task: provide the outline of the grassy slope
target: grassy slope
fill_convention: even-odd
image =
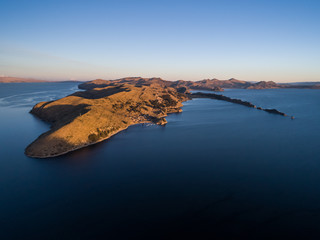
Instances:
[[[44,102],[38,103],[30,112],[44,120],[52,123],[52,129],[43,134],[27,147],[25,152],[28,156],[41,158],[57,156],[95,143],[106,139],[131,125],[140,123],[151,122],[159,124],[165,124],[166,122],[164,118],[168,113],[181,111],[182,101],[187,100],[186,96],[171,88],[163,88],[159,86],[148,86],[136,87],[132,85],[122,84],[121,85],[111,86],[103,88],[97,88],[83,92],[79,92],[61,99],[51,102]]]

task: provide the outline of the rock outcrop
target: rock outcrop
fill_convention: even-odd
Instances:
[[[287,116],[285,113],[281,112],[276,109],[261,109],[269,113],[278,114],[278,115]]]
[[[210,93],[206,93],[196,92],[198,93],[193,93],[189,96],[192,98],[207,98],[219,100],[230,102],[242,105],[253,108],[255,108],[257,107],[253,104],[249,102],[240,100],[241,99],[234,99],[223,95]]]

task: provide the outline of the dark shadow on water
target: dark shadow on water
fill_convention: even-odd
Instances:
[[[78,163],[79,161],[84,162],[94,161],[93,160],[92,155],[99,154],[99,152],[103,149],[108,148],[109,146],[110,141],[114,141],[117,138],[122,136],[135,129],[135,130],[144,131],[144,128],[148,128],[150,125],[159,127],[161,129],[165,130],[165,126],[158,126],[154,124],[148,123],[141,123],[143,124],[138,124],[130,126],[129,127],[114,135],[109,138],[102,141],[82,148],[72,151],[60,156],[50,158],[38,159],[40,161],[59,161],[74,162]]]

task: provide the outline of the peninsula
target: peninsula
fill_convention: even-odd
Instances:
[[[32,114],[52,124],[51,130],[41,135],[32,143],[26,148],[25,152],[27,156],[39,158],[44,158],[57,156],[101,141],[108,138],[132,125],[142,123],[153,123],[161,125],[167,124],[165,117],[170,113],[181,112],[182,102],[188,100],[188,95],[179,92],[173,88],[163,88],[156,84],[149,85],[116,84],[101,88],[95,88],[85,91],[76,93],[55,101],[41,102],[35,105],[31,111]]]
[[[271,113],[285,116],[287,115],[275,109],[267,109],[257,108],[254,104],[238,99],[233,99],[220,94],[208,93],[192,93],[188,90],[197,89],[202,89],[220,91],[224,90],[221,87],[208,85],[209,84],[202,85],[196,82],[190,83],[183,81],[172,82],[163,80],[159,78],[127,78],[112,81],[102,80],[96,80],[80,84],[78,88],[86,90],[76,92],[68,96],[55,101],[41,102],[35,105],[31,111],[37,117],[52,124],[51,130],[41,135],[25,149],[25,155],[37,158],[45,158],[58,156],[87,146],[104,140],[125,129],[134,124],[149,123],[153,123],[164,126],[167,122],[165,118],[167,114],[181,112],[182,103],[193,98],[208,98],[226,101],[265,111]]]

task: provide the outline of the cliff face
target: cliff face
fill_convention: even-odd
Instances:
[[[27,147],[25,151],[26,155],[33,157],[43,158],[61,155],[70,151],[84,147],[106,139],[131,125],[141,123],[151,122],[161,125],[166,123],[165,117],[168,113],[181,112],[182,102],[188,99],[186,95],[178,92],[172,88],[164,88],[157,86],[135,86],[127,84],[114,84],[111,86],[100,88],[95,88],[82,92],[77,92],[69,96],[55,101],[37,103],[30,112],[43,120],[50,122],[52,126],[51,130],[43,134]]]

